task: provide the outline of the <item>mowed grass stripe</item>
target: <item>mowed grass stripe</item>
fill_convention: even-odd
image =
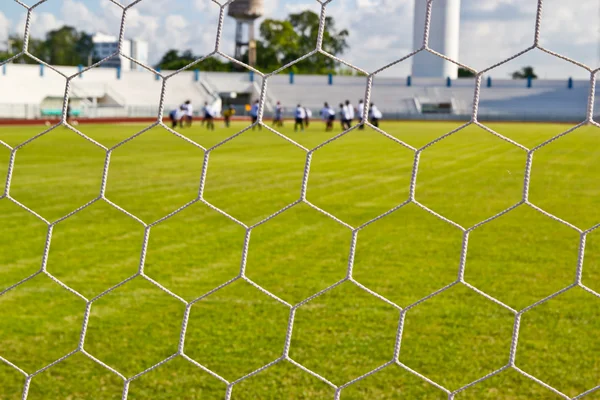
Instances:
[[[460,285],[421,304],[407,314],[400,359],[409,366],[453,390],[507,363],[514,318],[510,313]],[[467,280],[518,309],[571,283],[575,278],[578,234],[532,210],[518,209],[472,232],[466,267]],[[469,127],[423,151],[418,172],[416,198],[443,215],[468,227],[521,200],[526,153],[478,128]],[[399,312],[348,282],[298,309],[290,352],[291,356],[339,385],[391,360]],[[457,278],[461,233],[417,207],[408,206],[359,232],[355,271],[357,281],[395,301],[408,304]],[[354,226],[373,218],[407,199],[414,153],[367,129],[351,132],[315,152],[311,163],[307,199]],[[308,206],[299,204],[252,231],[246,269],[248,277],[293,304],[345,277],[350,249],[350,231]],[[239,281],[194,305],[186,337],[186,354],[233,380],[281,355],[290,310],[249,285]],[[211,152],[204,195],[208,201],[246,223],[255,223],[299,198],[307,154],[269,131],[249,131]],[[244,229],[199,202],[151,228],[145,269],[148,275],[188,301],[240,274]],[[597,385],[598,298],[576,288],[524,314],[516,365],[572,397]],[[176,352],[184,305],[155,286],[137,279],[94,303],[85,349],[130,377]],[[150,223],[197,197],[204,152],[156,127],[115,150],[111,160],[106,197]],[[47,267],[70,286],[92,296],[137,271],[144,227],[102,201],[56,225]],[[85,304],[42,275],[0,297],[0,355],[31,372],[77,347]],[[13,187],[15,198],[51,219],[63,216],[98,194],[104,157],[100,150],[60,127],[26,146],[17,155]],[[597,186],[599,128],[585,126],[539,150],[533,157],[531,201],[556,215],[585,226],[599,222],[600,190]],[[47,227],[5,198],[0,201],[0,282],[5,288],[39,269]],[[75,357],[33,378],[30,398],[112,399],[121,397],[122,387],[94,363]],[[224,398],[225,387],[179,357],[131,384],[130,398],[187,399]],[[269,369],[233,388],[233,399],[311,399],[334,398],[321,382],[285,363]],[[400,369],[388,368],[342,391],[342,399],[446,398],[436,390]],[[508,370],[458,395],[462,399],[550,399],[554,394]],[[453,123],[382,123],[384,131],[419,147],[459,126]],[[492,124],[494,130],[530,147],[568,128],[560,125]],[[81,131],[103,144],[114,144],[142,130],[145,125],[109,126],[81,125]],[[180,132],[207,147],[244,129],[241,122],[211,133],[198,126]],[[332,137],[318,121],[305,134],[294,133],[288,123],[280,132],[310,148]],[[596,240],[592,232],[584,265],[584,283],[599,291]],[[0,369],[0,398],[20,398],[23,379],[4,367]],[[40,132],[40,127],[0,128],[0,139],[14,146]]]

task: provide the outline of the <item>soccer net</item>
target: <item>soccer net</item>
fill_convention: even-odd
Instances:
[[[326,29],[327,7],[336,0],[318,1],[321,8],[319,32],[314,50],[270,73],[264,73],[230,56],[224,49],[221,40],[227,8],[236,0],[216,2],[220,11],[215,50],[185,68],[190,68],[211,57],[220,56],[254,73],[261,84],[257,124],[294,145],[304,153],[305,161],[299,199],[257,223],[249,224],[240,221],[204,198],[203,191],[212,153],[251,127],[245,129],[211,147],[205,147],[193,143],[205,152],[198,198],[153,223],[147,223],[132,212],[110,200],[105,194],[112,153],[118,148],[158,125],[186,141],[192,141],[164,124],[165,111],[164,96],[171,79],[184,71],[162,72],[123,53],[120,45],[118,52],[73,75],[68,75],[31,53],[28,48],[34,10],[48,0],[30,5],[14,0],[27,11],[22,51],[2,62],[0,66],[24,56],[31,58],[64,77],[66,82],[60,122],[57,126],[63,125],[104,152],[105,158],[101,187],[95,199],[56,220],[49,220],[11,195],[11,187],[16,161],[21,150],[57,127],[52,127],[16,145],[0,140],[0,145],[10,152],[5,184],[0,200],[10,201],[47,225],[47,235],[40,269],[32,275],[8,286],[0,292],[0,300],[40,276],[45,276],[64,289],[85,302],[80,337],[73,350],[37,370],[25,369],[0,351],[0,361],[23,378],[22,398],[27,400],[31,383],[41,374],[78,355],[83,355],[121,380],[123,385],[122,398],[128,399],[130,385],[176,358],[183,358],[225,385],[223,396],[228,399],[235,395],[235,387],[281,363],[287,363],[329,386],[335,399],[343,398],[346,390],[366,379],[377,375],[390,366],[397,366],[423,382],[436,388],[452,399],[469,389],[509,370],[515,371],[561,398],[581,398],[596,391],[600,386],[589,388],[575,396],[568,395],[516,364],[522,316],[529,311],[568,291],[578,287],[600,298],[597,293],[582,283],[583,258],[587,237],[597,226],[584,230],[542,209],[529,201],[530,178],[536,152],[561,137],[585,125],[596,124],[593,119],[597,70],[540,46],[540,30],[543,0],[538,0],[535,33],[532,43],[525,50],[483,70],[475,70],[432,49],[429,45],[433,3],[440,0],[426,0],[425,27],[422,47],[376,71],[367,73],[364,101],[365,107],[361,123],[311,148],[306,147],[267,125],[263,121],[269,78],[312,55],[334,58],[337,62],[359,71],[361,69],[326,52],[322,47]],[[512,307],[464,280],[470,233],[526,204],[549,218],[579,233],[579,255],[573,283],[522,309]],[[458,286],[464,287],[511,313],[514,318],[511,344],[507,350],[506,364],[458,388],[448,388],[401,361],[406,317],[432,299]],[[591,87],[586,120],[571,129],[534,147],[528,147],[491,129],[478,120],[478,108],[484,74],[534,49],[538,49],[589,71]],[[526,153],[522,198],[518,203],[472,226],[463,226],[419,202],[416,195],[419,183],[418,174],[421,155],[425,150],[470,126],[476,126]],[[462,235],[461,255],[456,280],[408,305],[401,306],[353,277],[354,255],[364,229],[409,205],[416,206],[443,222],[459,230]],[[397,310],[398,320],[395,343],[389,354],[389,360],[366,373],[346,382],[332,382],[327,376],[304,365],[290,356],[297,311],[345,283],[353,285]],[[364,125],[391,139],[390,145],[399,146],[410,151],[414,160],[408,198],[390,210],[359,226],[354,226],[307,200],[312,157],[316,151],[357,129]],[[471,120],[458,128],[417,148],[390,135],[373,124],[369,117],[373,82],[376,76],[392,66],[409,59],[422,52],[428,52],[472,72],[476,78]],[[252,252],[251,233],[298,204],[304,204],[350,230],[352,239],[348,249],[350,255],[345,278],[296,303],[288,302],[248,277],[245,268],[247,256]],[[192,307],[238,281],[244,281],[286,308],[288,313],[286,333],[279,357],[248,374],[233,380],[226,378],[186,353],[186,336]],[[152,229],[163,221],[180,213],[197,203],[204,204],[245,229],[240,274],[191,301],[183,298],[146,274],[144,266]],[[181,303],[185,309],[175,353],[138,373],[128,376],[86,349],[86,337],[90,315],[98,301],[135,278],[144,279]],[[85,296],[53,275],[46,267],[52,248],[53,231],[56,225],[82,212],[97,202],[104,202],[143,225],[145,234],[137,273],[94,297]],[[68,122],[70,84],[80,75],[117,55],[128,59],[164,80],[157,121],[149,127],[109,148]],[[124,5],[117,0],[109,0],[122,11],[119,41],[122,46],[129,15],[141,4],[152,0],[136,0]]]

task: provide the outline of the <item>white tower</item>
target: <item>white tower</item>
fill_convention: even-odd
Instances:
[[[433,0],[429,38],[429,47],[434,50],[454,60],[458,60],[459,52],[460,0]],[[422,51],[413,57],[412,76],[416,77],[457,78],[458,72],[458,66],[428,52]],[[422,46],[426,19],[427,0],[415,0],[415,8],[413,42],[415,50]]]

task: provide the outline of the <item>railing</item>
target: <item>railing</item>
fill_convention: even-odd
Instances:
[[[40,106],[33,104],[0,104],[0,118],[7,119],[9,118],[14,119],[34,119],[40,117]]]

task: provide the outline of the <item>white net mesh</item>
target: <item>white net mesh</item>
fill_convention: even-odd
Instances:
[[[215,50],[185,68],[190,68],[208,58],[218,55],[253,71],[262,83],[258,123],[305,152],[306,156],[300,197],[294,202],[252,226],[243,223],[204,199],[204,188],[211,153],[251,127],[209,148],[205,148],[171,129],[163,123],[164,99],[169,80],[184,70],[164,74],[147,65],[139,65],[164,79],[158,118],[155,123],[133,136],[111,147],[103,145],[67,123],[66,116],[71,82],[81,74],[105,61],[106,59],[70,77],[28,52],[32,12],[46,0],[29,6],[18,0],[13,0],[27,10],[23,51],[2,63],[7,63],[22,56],[29,56],[64,77],[66,82],[61,122],[57,125],[64,125],[105,152],[105,160],[101,188],[95,199],[55,221],[49,221],[11,196],[11,181],[18,151],[55,128],[55,126],[13,147],[0,140],[0,144],[11,151],[6,182],[2,196],[47,224],[47,236],[42,265],[36,273],[2,291],[0,296],[7,294],[39,275],[45,275],[62,287],[87,303],[79,342],[76,349],[37,371],[26,371],[0,355],[0,359],[26,378],[22,398],[27,399],[31,380],[46,370],[79,353],[84,355],[122,379],[123,383],[122,399],[127,399],[130,383],[176,357],[183,357],[227,386],[225,398],[230,398],[235,385],[285,360],[303,371],[321,380],[335,390],[335,399],[339,398],[344,389],[394,364],[443,391],[451,399],[467,389],[508,369],[514,370],[563,398],[581,398],[596,391],[600,385],[574,397],[569,396],[518,367],[515,363],[518,345],[521,319],[524,313],[573,288],[579,287],[595,296],[600,296],[582,283],[583,256],[588,235],[600,225],[583,230],[529,202],[530,177],[535,152],[546,145],[584,125],[592,124],[598,126],[593,120],[596,76],[597,70],[540,46],[540,30],[543,0],[538,0],[535,35],[530,46],[497,64],[483,70],[476,71],[429,48],[428,41],[433,0],[427,0],[427,11],[423,44],[421,48],[374,72],[365,71],[324,51],[322,47],[327,6],[334,0],[321,1],[321,22],[316,47],[313,51],[273,72],[265,74],[232,58],[222,50],[221,38],[227,7],[233,0],[221,4],[214,1],[220,7],[220,13]],[[365,102],[367,108],[363,123],[415,154],[410,184],[409,197],[403,202],[387,212],[359,226],[352,226],[307,200],[306,196],[312,157],[316,151],[354,130],[357,126],[330,139],[313,148],[306,147],[263,124],[263,114],[269,78],[303,59],[318,54],[324,55],[367,75]],[[575,282],[520,311],[513,308],[465,281],[465,268],[470,234],[475,230],[525,204],[580,234],[579,253]],[[421,304],[457,285],[463,285],[514,314],[514,324],[508,362],[500,368],[458,389],[450,390],[399,361],[406,314]],[[538,49],[589,71],[591,88],[588,101],[587,118],[577,126],[531,149],[496,132],[478,121],[478,108],[483,75],[491,69],[508,62],[534,49]],[[470,227],[464,227],[420,203],[416,198],[420,157],[423,151],[463,129],[475,125],[521,150],[527,155],[521,201],[505,210]],[[415,205],[460,230],[463,234],[461,258],[456,281],[405,307],[400,306],[354,279],[353,275],[354,257],[359,231],[410,204]],[[389,361],[362,376],[342,384],[334,384],[325,377],[295,361],[289,355],[297,310],[345,282],[353,284],[398,310],[400,316],[394,350]],[[300,203],[304,203],[353,232],[346,278],[296,304],[289,303],[249,279],[245,269],[253,230]],[[419,52],[429,52],[476,73],[472,116],[469,122],[419,148],[414,147],[371,125],[367,118],[374,76],[413,56]],[[252,372],[234,381],[227,380],[187,355],[185,345],[189,315],[193,305],[236,281],[245,281],[289,309],[289,319],[285,341],[280,357]],[[145,274],[145,260],[149,237],[152,228],[196,203],[202,203],[246,229],[241,267],[238,276],[192,301],[185,300]],[[95,302],[135,278],[143,278],[185,305],[185,309],[177,352],[149,368],[133,376],[126,376],[88,352],[85,343],[88,321]],[[198,198],[151,224],[143,221],[105,196],[109,168],[113,151],[156,126],[160,126],[206,152]],[[144,225],[145,233],[138,273],[92,298],[87,298],[53,276],[46,268],[53,230],[56,225],[101,200]],[[143,0],[136,0],[125,6],[115,0],[109,0],[122,10],[120,42],[123,42],[128,12]],[[120,55],[136,63],[140,63],[125,54]]]

